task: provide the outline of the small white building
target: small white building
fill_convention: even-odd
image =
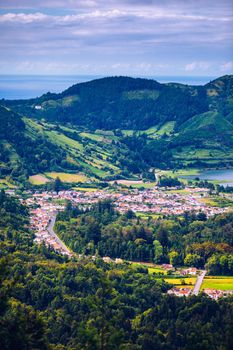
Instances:
[[[116,264],[123,264],[124,263],[123,259],[119,258],[116,258],[115,261]]]
[[[197,268],[193,267],[191,267],[187,269],[181,271],[182,275],[197,275]]]

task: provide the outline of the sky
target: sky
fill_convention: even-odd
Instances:
[[[70,75],[74,74],[107,75],[172,76],[219,76],[233,73],[233,0],[87,0],[0,0],[0,74],[19,74]]]

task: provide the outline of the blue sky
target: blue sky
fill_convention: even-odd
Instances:
[[[1,34],[0,47],[0,74],[73,74],[108,75],[185,76],[218,76],[233,73],[233,0],[157,0],[84,0],[68,0],[64,1],[56,0],[0,0],[0,30]]]

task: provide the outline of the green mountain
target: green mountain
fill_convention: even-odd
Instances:
[[[71,122],[76,125],[84,126],[90,129],[143,129],[171,120],[184,121],[196,114],[206,111],[208,107],[205,97],[205,91],[204,87],[191,87],[161,84],[153,80],[128,78],[129,77],[113,77],[95,80],[88,82],[74,85],[60,94],[48,94],[36,99],[21,101],[7,101],[6,105],[10,106],[16,111],[32,117],[41,118],[45,118],[50,121]]]
[[[48,93],[38,98],[26,100],[1,101],[0,112],[0,149],[1,177],[9,176],[15,179],[24,179],[33,174],[45,174],[49,178],[52,172],[67,172],[85,175],[90,181],[112,179],[144,174],[148,178],[150,168],[170,168],[188,166],[233,166],[233,76],[223,76],[203,86],[190,86],[176,83],[160,84],[153,80],[118,77],[100,79],[85,83],[77,84],[59,94]]]

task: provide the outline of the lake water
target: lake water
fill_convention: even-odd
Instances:
[[[83,75],[63,76],[33,75],[0,75],[0,99],[4,98],[7,99],[24,99],[36,97],[40,96],[45,93],[50,92],[58,93],[63,91],[74,84],[100,78],[104,76],[96,75]],[[213,77],[188,77],[172,76],[168,77],[160,76],[150,76],[152,77],[145,76],[141,76],[144,78],[149,78],[157,80],[161,83],[174,82],[192,85],[203,85],[207,83],[211,80],[213,80]]]
[[[198,175],[192,175],[182,176],[183,178],[192,180],[198,177],[201,180],[216,180],[220,181],[220,184],[226,186],[233,186],[233,169],[225,169],[227,170],[222,169],[220,170],[212,170],[200,171]],[[222,180],[222,184],[221,182]]]

